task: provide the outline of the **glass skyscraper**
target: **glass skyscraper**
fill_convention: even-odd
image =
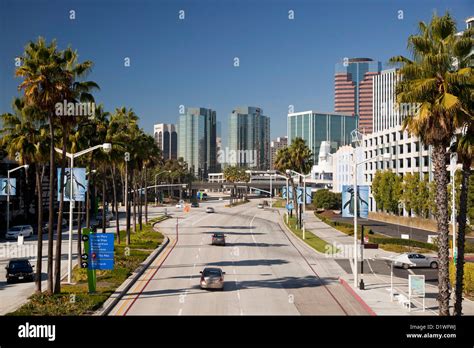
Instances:
[[[187,108],[184,114],[179,116],[178,131],[178,157],[182,157],[187,163],[189,168],[193,171],[198,178],[206,178],[208,173],[215,171],[216,165],[216,112],[210,109],[204,108]]]
[[[288,144],[290,145],[295,138],[299,137],[305,140],[307,145],[312,152],[315,166],[318,162],[318,157],[321,144],[322,141],[329,141],[331,146],[331,152],[335,152],[340,146],[351,144],[351,132],[357,128],[357,123],[358,119],[356,116],[340,114],[322,113],[311,111],[303,111],[305,112],[292,113],[288,114]]]
[[[234,165],[263,170],[270,169],[270,118],[263,115],[262,109],[258,107],[238,107],[229,115],[228,124],[228,147],[230,154],[228,157],[230,165]]]

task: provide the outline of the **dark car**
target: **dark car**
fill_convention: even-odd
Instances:
[[[217,245],[226,246],[225,237],[224,233],[218,232],[216,233],[214,233],[212,237],[212,245]]]
[[[191,205],[191,207],[199,207],[199,203],[197,202],[192,202]]]
[[[15,259],[11,259],[8,264],[5,268],[7,273],[6,274],[6,279],[8,284],[15,280],[19,281],[20,280],[35,281],[35,275],[33,269],[34,266],[31,265],[28,259],[22,258]]]

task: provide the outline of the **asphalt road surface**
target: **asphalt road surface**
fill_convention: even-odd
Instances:
[[[157,228],[170,238],[170,243],[113,309],[110,315],[293,315],[306,314],[325,315],[368,314],[365,310],[339,282],[336,277],[320,276],[324,269],[316,269],[314,258],[321,258],[321,262],[326,262],[323,257],[308,249],[282,230],[278,222],[279,216],[276,211],[257,209],[255,201],[233,208],[225,208],[223,202],[205,203],[187,213],[172,209],[167,209],[175,217],[158,224]],[[206,266],[220,267],[226,272],[224,291],[201,290],[199,286],[200,272]],[[227,246],[211,246],[211,235],[216,231],[225,233]],[[214,205],[216,213],[205,214],[206,205]],[[178,237],[176,227],[178,217]]]

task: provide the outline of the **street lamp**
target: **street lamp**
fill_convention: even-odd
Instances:
[[[156,174],[155,175],[155,181],[154,179],[155,183],[155,208],[157,205],[157,177],[162,174],[166,172],[171,173],[171,170],[164,170],[166,171],[162,171]]]
[[[358,264],[357,266],[358,259],[357,250],[358,252],[357,237],[357,225],[358,211],[357,207],[358,203],[357,178],[357,166],[364,164],[378,158],[382,156],[384,160],[391,160],[391,154],[389,153],[380,154],[372,158],[364,160],[360,162],[356,162],[356,153],[355,155],[356,148],[354,148],[354,152],[352,156],[353,162],[353,181],[354,203],[354,248],[354,263],[353,267],[354,279],[354,287],[357,288],[358,278]],[[361,259],[363,263],[363,251],[361,248]],[[363,283],[361,279],[361,288]]]
[[[70,167],[71,183],[70,187],[69,210],[69,231],[68,254],[68,283],[71,283],[72,267],[72,245],[73,223],[73,210],[75,201],[74,199],[73,186],[72,181],[74,178],[74,159],[97,149],[102,148],[105,153],[109,153],[112,149],[112,143],[105,143],[98,145],[94,146],[76,153],[66,153],[66,157],[70,158]],[[55,151],[63,155],[63,150],[55,147]]]
[[[26,172],[30,166],[27,164],[20,166],[10,170],[8,170],[7,175],[7,231],[9,230],[10,214],[9,215],[10,197],[11,186],[10,181],[10,173],[11,173],[24,167]],[[37,227],[40,228],[41,228],[41,226]]]

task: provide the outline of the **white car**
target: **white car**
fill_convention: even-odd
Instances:
[[[263,209],[264,207],[265,206],[261,203],[259,203],[257,207],[259,209]]]
[[[398,267],[402,267],[406,269],[413,267],[427,267],[435,269],[438,268],[438,259],[435,257],[426,256],[418,253],[406,253],[399,256],[397,261],[394,262],[394,266]],[[408,262],[404,262],[404,258],[408,260]]]
[[[176,208],[183,208],[184,206],[184,202],[185,201],[181,200],[176,204]]]
[[[17,225],[19,226],[14,226],[9,229],[6,234],[6,239],[17,239],[19,235],[20,236],[27,237],[31,237],[33,234],[33,229],[31,225]]]
[[[213,207],[206,207],[206,213],[215,213],[215,211]]]

